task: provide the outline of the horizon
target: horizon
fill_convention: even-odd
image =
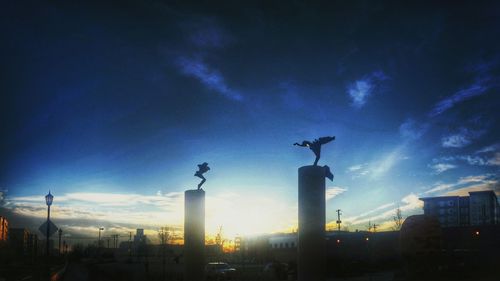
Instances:
[[[412,3],[329,3],[322,6],[246,4],[243,8],[224,2],[219,8],[206,4],[170,4],[159,1],[125,2],[120,6],[104,3],[33,3],[7,3],[2,22],[0,54],[3,62],[0,104],[1,119],[0,206],[14,226],[36,229],[46,218],[45,194],[50,190],[54,196],[51,220],[68,235],[96,237],[100,226],[108,233],[125,233],[143,227],[151,236],[161,227],[170,226],[181,233],[184,213],[183,192],[197,186],[196,165],[207,161],[212,169],[206,173],[206,235],[212,240],[221,225],[226,238],[293,231],[297,228],[297,168],[314,163],[311,151],[292,144],[325,136],[336,136],[335,140],[323,146],[319,165],[329,165],[335,177],[326,186],[326,228],[336,228],[337,208],[342,210],[342,228],[365,230],[370,222],[378,224],[380,231],[391,229],[395,212],[399,208],[404,217],[423,213],[421,197],[466,195],[472,191],[491,190],[500,196],[500,97],[500,27],[492,6],[485,3],[455,5]]]

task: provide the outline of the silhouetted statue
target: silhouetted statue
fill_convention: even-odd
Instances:
[[[210,170],[210,169],[207,162],[205,162],[203,163],[198,165],[198,171],[193,175],[202,179],[202,180],[198,185],[198,190],[200,190],[202,185],[203,185],[206,180],[206,178],[202,175],[205,173]]]
[[[303,141],[302,144],[296,143],[293,144],[299,146],[303,147],[307,147],[311,149],[314,153],[316,157],[314,164],[314,166],[317,166],[317,164],[320,158],[321,152],[321,145],[328,143],[334,140],[335,140],[335,136],[332,137],[329,136],[325,137],[320,137],[319,139],[315,139],[313,142],[307,141]]]

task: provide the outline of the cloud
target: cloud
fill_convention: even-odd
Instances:
[[[187,35],[188,41],[197,47],[205,49],[210,48],[221,48],[226,46],[233,41],[233,37],[229,33],[214,17],[196,17],[180,22],[180,26],[184,31]]]
[[[385,73],[381,71],[376,71],[348,85],[347,90],[348,94],[351,99],[351,105],[356,108],[361,108],[366,104],[367,100],[373,93],[375,89],[379,87],[381,82],[389,79],[389,77],[385,75]]]
[[[348,168],[349,173],[350,172],[354,172],[362,169],[364,165],[362,164],[358,164],[360,165],[355,165]]]
[[[354,179],[365,176],[369,175],[371,179],[377,179],[383,177],[387,173],[401,160],[408,159],[403,153],[405,148],[404,144],[396,146],[392,151],[385,154],[379,159],[377,159],[369,163],[359,164],[351,166],[347,168],[347,173],[352,174],[352,179]]]
[[[398,208],[403,212],[410,213],[414,211],[423,207],[423,203],[416,194],[410,193],[402,198],[399,203],[398,207],[394,207],[397,204],[391,203],[385,204],[374,209],[370,211],[356,216],[345,218],[344,221],[352,223],[354,225],[359,225],[364,224],[370,221],[373,223],[383,219],[392,218]],[[384,210],[393,206],[393,208],[389,209],[380,213],[381,210]]]
[[[89,193],[79,192],[55,196],[50,215],[58,226],[70,226],[74,229],[81,228],[93,232],[98,225],[102,225],[107,229],[114,227],[156,229],[161,226],[169,225],[181,229],[184,218],[184,196],[182,192],[160,193],[156,195],[127,194],[115,193]],[[223,225],[227,235],[244,235],[285,230],[296,224],[297,207],[285,203],[276,196],[271,196],[242,192],[241,194],[227,193],[221,193],[206,197],[206,226],[207,234],[215,234],[219,226]],[[43,195],[34,195],[32,196],[12,197],[8,199],[7,208],[17,215],[33,218],[42,219],[47,215]],[[337,186],[328,191],[331,196],[338,195],[346,190]]]
[[[230,41],[231,43],[231,39],[226,32],[222,30],[219,26],[215,25],[210,25],[199,29],[194,33],[190,37],[190,41],[199,47],[210,48],[220,48],[226,46]]]
[[[494,157],[487,160],[487,164],[489,165],[496,166],[500,166],[500,153],[496,152],[498,153],[495,153]]]
[[[211,89],[217,92],[223,96],[227,98],[232,100],[239,101],[243,100],[243,96],[238,92],[230,88],[227,84],[224,78],[221,73],[217,70],[212,68],[200,59],[194,58],[182,57],[177,60],[177,65],[179,66],[182,73],[187,76],[191,76],[197,78],[202,84]]]
[[[417,123],[414,119],[408,118],[400,125],[399,130],[400,135],[405,139],[410,140],[416,140],[422,137],[422,135],[426,132],[428,128],[428,124],[421,124]]]
[[[500,196],[500,184],[496,181],[489,181],[487,182],[481,182],[465,187],[453,190],[448,192],[443,195],[448,196],[469,196],[469,192],[482,191],[488,191],[490,190],[495,192],[497,196]]]
[[[500,145],[499,143],[484,147],[481,149],[476,151],[475,153],[478,154],[493,152],[495,152],[499,150],[500,149]]]
[[[337,196],[346,191],[347,191],[347,188],[337,187],[331,187],[327,189],[326,190],[326,199],[327,201]]]
[[[473,156],[467,155],[457,156],[458,159],[466,161],[469,164],[475,166],[500,166],[500,153],[495,153],[494,156],[490,157],[491,158],[477,156]]]
[[[473,130],[463,127],[459,129],[459,132],[442,138],[441,141],[443,147],[450,148],[461,148],[466,146],[472,143],[472,141],[478,138],[486,132],[483,130]]]
[[[479,185],[486,186],[490,186],[498,184],[498,180],[494,176],[490,174],[485,174],[481,175],[476,175],[472,176],[460,177],[456,182],[452,183],[439,183],[435,184],[432,188],[422,193],[425,194],[440,193],[445,191],[449,194],[454,192],[457,190],[461,190],[465,188],[472,188]]]
[[[374,163],[370,167],[370,174],[373,179],[379,178],[383,176],[392,169],[392,167],[401,160],[406,159],[403,153],[405,147],[404,145],[400,145],[395,148],[389,153],[385,155],[382,159]]]
[[[0,206],[4,204],[2,203],[4,203],[7,191],[2,189],[0,189]]]
[[[453,188],[456,185],[454,184],[445,184],[439,183],[435,185],[434,186],[434,187],[424,192],[424,194],[427,194],[434,193],[442,191]]]
[[[472,98],[478,96],[485,94],[491,87],[488,82],[490,79],[477,79],[474,83],[467,87],[459,90],[454,94],[438,102],[433,108],[429,114],[430,117],[434,117],[443,113],[451,108],[457,104]]]
[[[396,204],[392,202],[390,203],[384,204],[373,209],[369,211],[357,215],[355,216],[347,217],[343,220],[350,222],[354,224],[358,224],[358,221],[367,217],[382,210],[389,208],[395,205]],[[361,222],[365,222],[364,220]]]
[[[362,164],[358,164],[347,168],[347,173],[353,174],[352,175],[352,179],[354,179],[368,175],[370,172],[370,170],[368,168],[368,164],[366,163]]]
[[[106,193],[82,193],[68,193],[54,197],[54,203],[52,208],[52,212],[54,219],[73,220],[77,219],[82,220],[98,220],[119,223],[135,224],[145,226],[154,226],[160,224],[181,224],[183,216],[183,193],[179,192],[172,192],[161,196],[132,194]],[[44,203],[43,195],[33,195],[35,196],[12,197],[8,199],[7,207],[11,209],[15,213],[26,216],[42,218],[46,216],[46,207]]]
[[[444,163],[437,163],[439,164],[429,165],[430,168],[434,170],[434,174],[440,174],[448,170],[456,168],[457,166],[452,164]]]

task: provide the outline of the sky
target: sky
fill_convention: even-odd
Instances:
[[[199,163],[208,162],[211,169],[206,175],[206,235],[214,235],[221,225],[227,237],[295,230],[297,226],[297,168],[314,163],[314,155],[308,150],[291,144],[324,136],[336,136],[336,140],[323,146],[320,165],[329,165],[336,178],[327,182],[326,227],[335,227],[336,209],[341,209],[344,226],[365,231],[369,222],[389,230],[397,207],[405,217],[423,212],[421,197],[467,194],[476,190],[493,190],[500,196],[499,174],[500,168],[500,19],[498,2],[435,3],[422,1],[329,1],[309,3],[302,1],[251,1],[189,4],[183,1],[146,0],[115,3],[104,1],[9,1],[0,8],[0,135],[0,199],[3,213],[14,226],[36,229],[47,215],[43,195],[53,193],[52,220],[69,236],[95,236],[102,225],[107,235],[143,228],[152,236],[159,227],[169,225],[182,234],[184,190],[195,188],[200,180],[193,176]]]

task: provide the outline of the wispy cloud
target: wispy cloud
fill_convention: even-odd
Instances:
[[[382,82],[389,79],[389,78],[384,72],[380,71],[376,71],[348,85],[347,90],[348,95],[351,99],[351,105],[356,108],[360,108],[364,106],[369,98],[373,93],[375,89],[379,87]]]
[[[331,187],[327,189],[326,190],[326,199],[327,201],[347,191],[347,188],[337,187]]]
[[[395,206],[395,203],[391,202],[392,203],[387,203],[377,207],[369,211],[359,214],[355,216],[347,217],[344,220],[354,224],[357,224],[362,223],[369,220],[369,217],[366,221],[365,219],[370,216],[381,211],[391,207]]]
[[[447,136],[446,136],[441,139],[442,146],[448,148],[459,148],[464,147],[470,144],[476,139],[478,138],[486,132],[483,130],[473,130],[463,127],[461,127],[457,133]]]
[[[495,153],[494,157],[489,159],[488,158],[488,163],[489,165],[500,166],[500,153]]]
[[[351,178],[354,179],[368,175],[370,172],[367,162],[363,164],[359,164],[351,166],[347,168],[347,173],[351,174],[352,175]]]
[[[458,155],[442,157],[433,159],[432,162],[437,164],[438,163],[453,163],[459,161],[463,161],[470,165],[475,166],[500,166],[500,152],[497,152],[492,155],[482,155],[478,154],[470,155]]]
[[[90,232],[98,225],[105,225],[107,229],[112,226],[134,228],[140,227],[152,229],[167,225],[181,229],[184,217],[184,196],[182,192],[173,192],[165,194],[150,195],[111,193],[70,193],[56,196],[51,211],[55,224],[83,228],[90,227]],[[206,198],[206,217],[207,233],[216,233],[218,227],[223,224],[226,235],[266,233],[285,230],[296,224],[296,206],[291,206],[274,197],[243,192],[242,194],[226,193],[215,194]],[[16,214],[28,217],[43,219],[46,215],[46,208],[43,195],[36,195],[32,196],[12,197],[7,200],[6,207]],[[337,186],[329,191],[331,196],[338,195],[346,190]]]
[[[434,174],[440,174],[448,170],[450,170],[456,168],[457,166],[452,164],[444,163],[436,163],[438,164],[429,165],[430,168],[434,170]]]
[[[239,101],[243,100],[243,96],[239,92],[232,89],[228,86],[222,74],[218,70],[211,67],[200,59],[198,58],[182,57],[177,60],[177,64],[180,68],[181,72],[185,75],[190,76],[197,78],[200,82],[210,89],[214,90],[223,96],[227,98],[232,100]]]
[[[356,216],[345,218],[344,221],[352,223],[354,225],[361,225],[365,224],[370,221],[375,222],[389,218],[392,218],[398,208],[403,212],[409,213],[422,208],[423,204],[416,194],[410,193],[402,198],[398,203],[398,205],[396,208],[396,203],[391,203],[385,204],[374,209],[370,211]],[[382,210],[386,210],[382,212]],[[388,210],[386,209],[391,208]]]
[[[438,102],[433,108],[429,114],[430,117],[434,117],[443,113],[451,108],[457,104],[472,98],[478,96],[485,94],[491,87],[489,83],[490,78],[482,78],[477,80],[467,87],[463,88],[459,90],[454,94]]]
[[[408,118],[400,125],[399,130],[401,137],[407,140],[415,140],[420,139],[427,130],[428,129],[428,125],[419,123],[413,119],[409,118]]]
[[[380,160],[372,164],[370,170],[370,175],[372,179],[379,178],[383,176],[393,168],[395,164],[404,159],[405,159],[403,152],[406,145],[399,145],[386,155]]]
[[[390,151],[384,154],[379,158],[367,163],[362,164],[358,164],[348,167],[346,172],[350,174],[352,179],[367,176],[373,179],[378,179],[382,177],[388,173],[396,164],[402,160],[408,159],[404,154],[405,144],[400,144]]]
[[[485,174],[481,175],[468,176],[459,178],[456,182],[448,183],[437,182],[432,188],[423,192],[423,195],[432,194],[436,193],[437,195],[441,194],[445,191],[449,194],[457,190],[461,190],[465,188],[477,188],[478,184],[485,188],[493,186],[498,184],[498,180],[494,176],[490,174]]]
[[[190,40],[196,45],[200,47],[208,47],[219,48],[227,45],[230,40],[229,36],[220,28],[220,26],[213,24],[211,24],[200,28],[190,36]]]
[[[195,46],[203,49],[216,48],[221,48],[226,46],[235,39],[233,37],[215,17],[204,17],[200,16],[202,17],[190,18],[179,23],[181,29],[183,29],[187,36],[188,41]]]
[[[487,181],[485,182],[478,182],[465,187],[460,188],[452,190],[444,194],[446,196],[468,196],[469,192],[482,191],[488,191],[490,190],[495,192],[498,197],[500,194],[500,185],[498,181]]]
[[[5,201],[5,197],[6,191],[4,190],[0,190],[0,206],[2,206],[3,205]]]
[[[475,153],[478,154],[493,152],[495,152],[499,150],[500,149],[500,145],[499,143],[484,147],[483,148],[476,151]]]

